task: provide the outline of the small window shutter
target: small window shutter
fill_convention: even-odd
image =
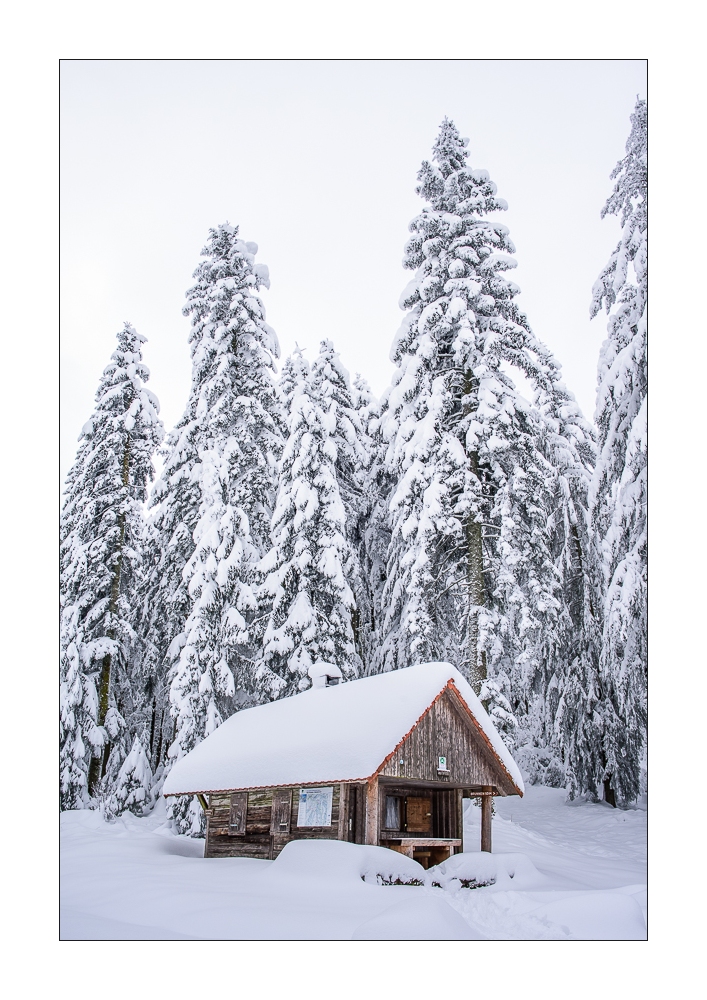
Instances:
[[[236,792],[231,794],[231,802],[228,832],[230,836],[244,836],[246,832],[246,823],[248,792]]]
[[[270,834],[286,834],[290,832],[291,812],[292,793],[291,789],[276,789],[273,793]]]

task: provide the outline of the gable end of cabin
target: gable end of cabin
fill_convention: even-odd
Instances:
[[[505,795],[517,793],[511,779],[480,731],[454,688],[448,686],[440,694],[387,760],[379,772],[380,778],[404,778],[408,780],[449,784],[453,787],[474,788],[493,787],[495,794]]]

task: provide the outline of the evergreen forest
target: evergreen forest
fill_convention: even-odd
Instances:
[[[146,338],[127,322],[118,334],[66,483],[61,516],[60,804],[63,810],[97,808],[109,819],[127,810],[142,816],[155,805],[170,767],[236,711],[308,690],[316,663],[332,664],[342,682],[423,662],[449,661],[466,676],[528,779],[620,807],[637,800],[646,787],[647,549],[646,508],[647,104],[637,100],[624,153],[611,175],[603,213],[620,221],[620,240],[587,296],[591,316],[606,313],[606,335],[598,361],[594,422],[583,416],[556,360],[517,303],[515,246],[502,217],[507,206],[487,171],[471,166],[468,143],[447,118],[417,176],[420,213],[411,221],[403,258],[410,280],[399,299],[404,318],[390,348],[394,376],[379,400],[361,375],[352,378],[328,334],[312,359],[299,350],[283,361],[259,293],[270,286],[269,270],[235,224],[221,223],[210,230],[182,310],[190,321],[191,389],[179,422],[166,434],[144,359]],[[175,831],[203,837],[205,818],[196,797],[167,799]]]

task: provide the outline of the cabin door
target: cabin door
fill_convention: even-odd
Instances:
[[[359,794],[359,788],[355,785],[350,785],[348,791],[348,815],[347,820],[346,841],[356,844],[357,825],[359,810],[358,804]]]
[[[432,835],[432,799],[425,797],[409,796],[407,799],[407,832]]]

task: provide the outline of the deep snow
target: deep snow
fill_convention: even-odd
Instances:
[[[245,859],[203,859],[203,842],[171,833],[162,800],[151,815],[141,820],[125,813],[113,824],[105,823],[98,812],[77,811],[61,814],[61,935],[63,939],[535,939],[597,938],[640,939],[646,935],[646,810],[615,810],[603,804],[567,803],[564,790],[530,786],[524,798],[497,799],[493,828],[493,855],[477,852],[480,810],[471,805],[466,810],[465,853],[426,873],[414,862],[382,849],[323,841],[293,842],[274,862]],[[418,876],[426,885],[380,885],[375,873],[385,869],[389,875]],[[495,877],[495,884],[473,889],[462,888],[458,878]]]

